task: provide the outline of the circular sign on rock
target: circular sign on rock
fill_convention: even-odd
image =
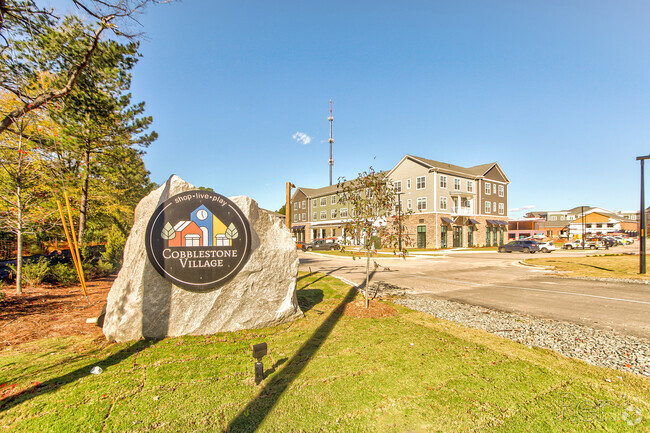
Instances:
[[[251,230],[248,221],[240,209],[226,197],[210,191],[194,190],[175,195],[167,200],[156,209],[149,222],[147,227],[145,244],[149,260],[158,273],[175,285],[194,292],[205,292],[220,286],[235,276],[247,262],[251,251]]]

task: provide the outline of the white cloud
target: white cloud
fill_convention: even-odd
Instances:
[[[304,144],[302,145],[306,145],[311,142],[312,138],[306,134],[302,132],[297,132],[291,137],[294,139],[298,142]]]
[[[518,208],[510,209],[509,212],[518,212],[522,211],[536,208],[536,205],[527,205],[520,208]]]

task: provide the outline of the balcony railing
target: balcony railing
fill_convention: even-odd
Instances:
[[[474,215],[474,212],[472,207],[452,207],[451,211],[452,215],[461,215],[465,216]]]

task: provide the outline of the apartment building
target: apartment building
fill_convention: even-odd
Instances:
[[[441,248],[501,245],[507,240],[507,189],[509,181],[497,162],[467,168],[406,154],[390,171],[382,173],[393,183],[403,210],[413,210],[405,223],[405,230],[412,241],[411,248]],[[328,237],[339,237],[343,235],[342,225],[348,217],[348,208],[338,203],[337,185],[315,189],[298,187],[290,201],[292,230],[296,239],[308,242],[315,238]]]

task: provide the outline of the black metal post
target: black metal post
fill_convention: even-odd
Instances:
[[[646,274],[646,221],[644,197],[644,159],[650,159],[650,155],[646,156],[639,157],[635,158],[640,161],[641,174],[640,197],[640,235],[639,239],[640,243],[640,274]]]
[[[585,206],[581,207],[582,215],[582,224],[583,228],[582,233],[582,248],[584,251],[585,245],[585,238],[586,224],[584,212],[584,207]]]

